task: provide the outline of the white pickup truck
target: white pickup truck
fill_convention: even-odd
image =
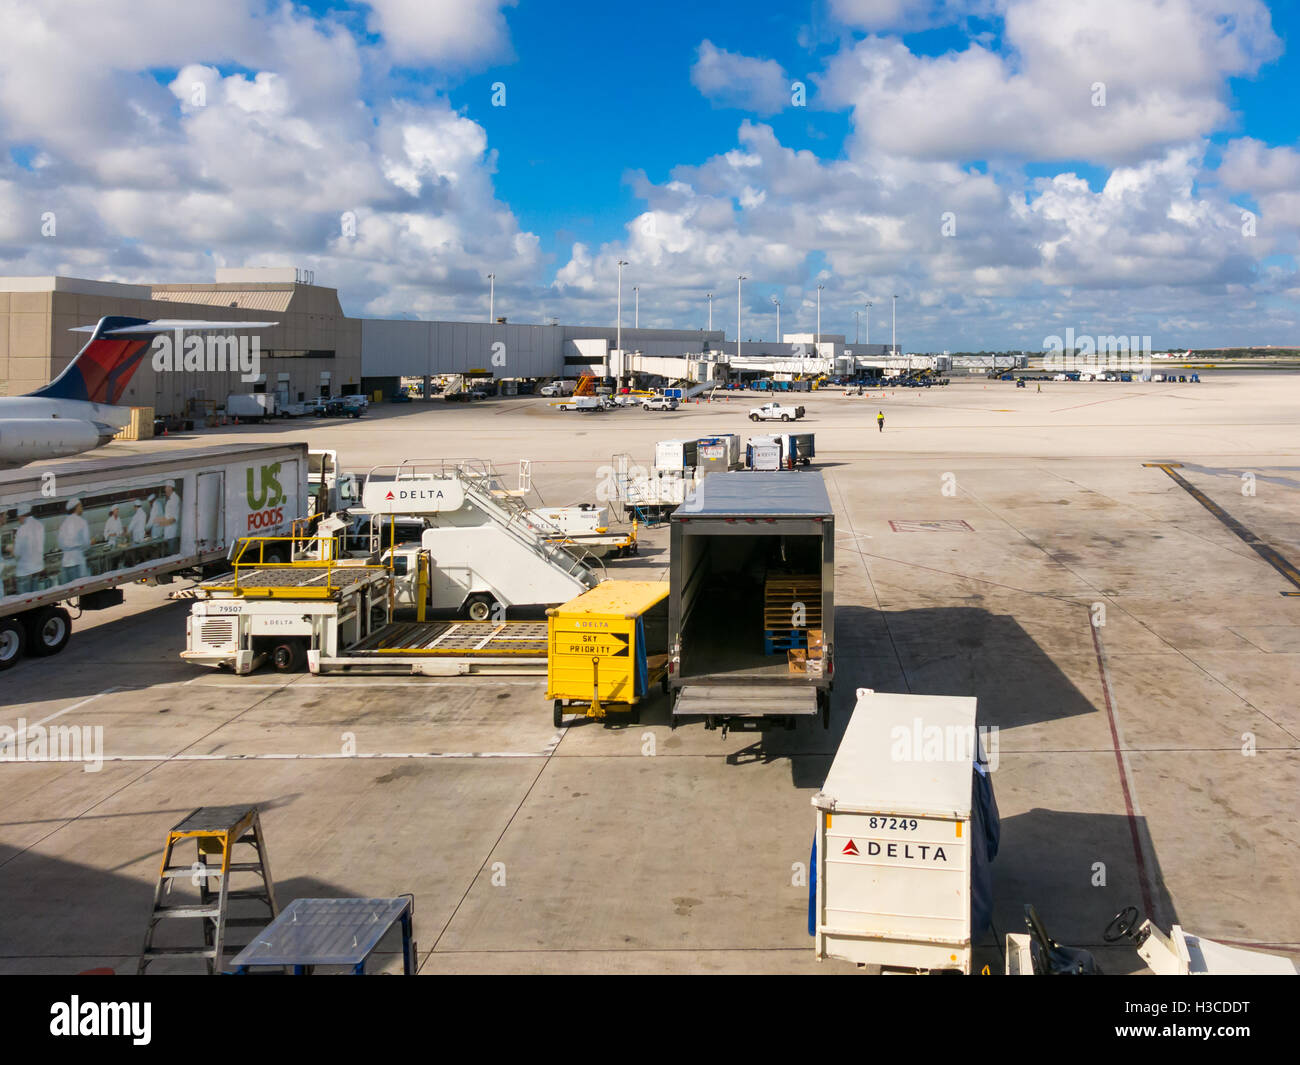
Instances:
[[[562,402],[554,405],[557,410],[566,411],[597,412],[612,409],[613,405],[609,397],[605,396],[573,396]]]
[[[750,409],[749,415],[750,421],[773,420],[788,421],[801,419],[805,414],[805,408],[801,406],[785,406],[774,402]]]

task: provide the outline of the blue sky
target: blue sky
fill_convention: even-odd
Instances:
[[[1300,5],[1243,0],[831,0],[808,3],[664,3],[653,7],[532,0],[383,0],[298,4],[274,0],[105,0],[88,8],[68,0],[17,0],[0,15],[0,126],[7,149],[0,161],[0,249],[13,273],[63,273],[130,280],[208,280],[220,265],[301,265],[336,287],[349,314],[465,319],[486,313],[486,274],[496,273],[497,309],[515,320],[613,321],[618,259],[628,260],[623,281],[641,286],[643,325],[700,326],[706,290],[718,293],[715,323],[735,323],[735,274],[748,275],[742,310],[759,337],[773,332],[772,295],[782,299],[785,330],[812,329],[817,286],[823,284],[823,330],[853,334],[853,309],[899,294],[902,340],[919,350],[1037,346],[1052,332],[1150,334],[1156,346],[1300,342],[1296,256],[1300,243],[1300,177],[1294,57]],[[58,239],[43,237],[34,221],[53,209],[60,219]],[[792,103],[793,81],[806,85],[806,107]],[[506,106],[492,106],[494,85],[504,85]]]
[[[594,0],[578,0],[560,5],[528,5],[506,13],[518,57],[476,75],[457,79],[447,93],[454,105],[485,127],[499,153],[498,192],[542,239],[549,254],[563,254],[572,240],[613,240],[639,204],[624,177],[629,169],[643,170],[652,181],[664,182],[678,162],[702,160],[731,146],[739,119],[755,112],[711,104],[691,83],[690,72],[702,34],[727,51],[776,60],[795,77],[815,69],[837,42],[829,37],[809,50],[798,39],[820,5],[777,5],[779,10],[753,17],[755,5],[727,0],[710,5],[707,25],[691,3],[635,12]],[[1293,144],[1299,136],[1300,95],[1294,65],[1284,57],[1249,78],[1228,79],[1230,98],[1239,121],[1211,138],[1217,146],[1242,133],[1275,144]],[[823,110],[812,86],[808,109],[763,118],[772,124],[784,144],[831,158],[839,156],[851,124],[845,109]],[[997,41],[998,20],[973,18],[968,23],[899,35],[912,52],[928,57],[960,50],[982,33]],[[1109,169],[1082,159],[1063,158],[1024,166],[1027,176],[1048,176],[1068,167],[1100,189]],[[1300,5],[1278,4],[1272,7],[1274,32],[1287,42],[1300,26]],[[501,81],[507,88],[508,107],[491,107],[492,86]]]
[[[498,191],[553,254],[564,254],[574,239],[598,242],[616,238],[627,218],[641,209],[624,177],[629,170],[642,170],[653,182],[664,182],[678,163],[701,161],[734,145],[736,128],[749,111],[712,105],[690,82],[703,25],[695,5],[625,7],[587,0],[564,4],[527,6],[507,13],[519,58],[462,81],[448,93],[452,102],[485,128],[500,154]],[[754,5],[723,3],[709,19],[710,39],[722,49],[776,59],[795,73],[807,55],[795,40],[803,21],[786,11],[753,18]],[[785,144],[835,157],[850,127],[846,114],[815,109],[815,90],[810,108],[767,117]],[[501,80],[507,87],[508,107],[491,107],[491,85]]]

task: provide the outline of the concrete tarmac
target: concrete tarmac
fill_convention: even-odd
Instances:
[[[295,896],[414,894],[421,972],[858,972],[845,962],[816,962],[806,928],[806,872],[818,791],[859,689],[978,696],[980,724],[997,727],[995,789],[1002,818],[994,931],[981,938],[976,964],[1000,972],[1002,935],[1023,930],[1022,905],[1033,902],[1056,940],[1096,950],[1108,972],[1142,971],[1136,952],[1100,942],[1110,916],[1129,904],[1198,935],[1300,956],[1298,795],[1300,791],[1300,600],[1298,587],[1154,462],[1180,463],[1179,476],[1286,561],[1300,564],[1300,374],[1209,371],[1198,384],[1044,383],[1042,392],[984,379],[852,398],[836,390],[800,396],[837,515],[837,677],[831,728],[726,735],[692,724],[669,730],[663,697],[647,703],[641,723],[581,721],[556,733],[541,679],[219,675],[180,662],[188,603],[167,600],[168,588],[128,588],[126,605],[78,619],[71,644],[57,659],[28,659],[0,677],[0,724],[102,726],[105,761],[97,773],[76,762],[0,760],[0,972],[73,972],[100,966],[134,972],[166,830],[197,806],[258,802],[281,906]],[[106,449],[110,453],[259,439],[307,439],[358,471],[404,458],[484,457],[512,475],[521,458],[548,505],[598,500],[618,452],[649,467],[656,439],[776,431],[745,416],[767,396],[744,394],[671,412],[564,413],[536,397],[378,406],[360,421],[317,420],[217,430]],[[608,563],[609,576],[653,579],[666,573],[667,532],[643,529],[640,556]]]

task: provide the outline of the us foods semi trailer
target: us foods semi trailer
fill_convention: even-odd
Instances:
[[[829,723],[829,698],[834,672],[834,516],[821,473],[774,472],[716,472],[699,482],[692,497],[675,510],[670,520],[669,688],[673,696],[673,720],[704,717],[706,727],[760,726],[779,721],[791,727],[801,718],[821,715],[824,725]]]
[[[201,575],[225,570],[228,550],[242,536],[289,536],[294,522],[305,514],[307,502],[307,444],[295,443],[181,450],[53,463],[0,473],[0,670],[11,667],[26,653],[40,657],[56,654],[67,644],[72,628],[71,605],[77,612],[110,607],[122,603],[121,585],[135,581],[168,581],[176,574]],[[289,542],[270,548],[288,561]]]

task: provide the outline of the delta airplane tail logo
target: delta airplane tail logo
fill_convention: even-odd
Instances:
[[[152,336],[148,335],[111,336],[111,330],[146,325],[148,320],[121,316],[107,316],[100,321],[90,339],[82,348],[69,366],[54,381],[31,394],[36,396],[118,405],[133,375],[143,359]]]

